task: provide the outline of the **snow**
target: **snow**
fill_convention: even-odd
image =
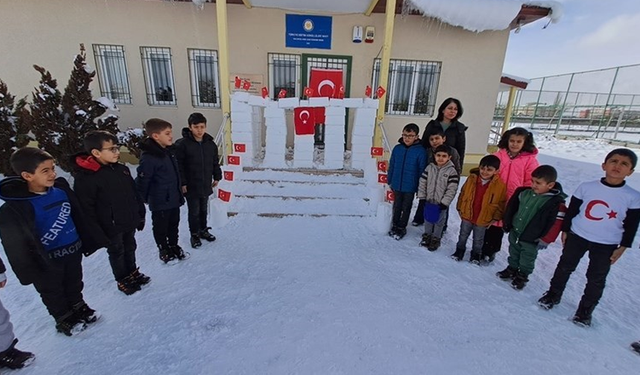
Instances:
[[[101,97],[96,100],[102,106],[107,109],[115,111],[118,111],[118,108],[113,101],[106,97]]]
[[[520,82],[528,84],[530,83],[530,79],[525,78],[509,74],[503,72],[502,75],[502,77],[508,78],[513,80],[517,82]]]
[[[91,74],[93,74],[95,71],[95,69],[90,65],[86,63],[85,63],[83,67],[86,73]]]
[[[570,322],[585,285],[586,259],[582,262],[568,284],[562,303],[550,311],[543,311],[534,303],[547,288],[562,248],[556,242],[540,254],[530,283],[519,293],[493,275],[506,266],[506,245],[491,266],[480,267],[450,259],[459,228],[459,217],[452,211],[442,248],[433,254],[418,246],[422,228],[410,227],[405,239],[397,241],[376,232],[374,217],[312,216],[260,217],[248,212],[230,217],[226,226],[213,230],[218,239],[195,250],[188,248],[187,207],[182,207],[180,243],[192,257],[173,266],[159,264],[148,217],[146,230],[137,234],[137,259],[142,271],[153,278],[151,284],[130,297],[117,291],[104,249],[84,260],[85,299],[103,315],[101,321],[73,338],[56,333],[52,322],[33,287],[21,286],[9,269],[8,283],[0,295],[11,315],[21,349],[36,352],[36,362],[20,374],[204,374],[509,374],[636,374],[639,358],[628,350],[628,345],[640,337],[640,301],[637,297],[639,251],[630,248],[611,270],[602,301],[595,311],[592,328],[579,328]],[[349,205],[363,193],[356,177],[292,174],[285,185],[283,173],[275,171],[242,172],[235,193],[277,196],[277,190],[287,189],[287,195],[350,199],[342,205]],[[600,163],[613,147],[602,142],[560,140],[536,133],[540,162],[554,165],[559,171],[559,180],[570,194],[580,182],[602,177]],[[256,197],[256,209],[277,209],[283,203]],[[630,185],[640,190],[640,176],[632,175],[628,180]],[[271,184],[266,179],[282,181]]]

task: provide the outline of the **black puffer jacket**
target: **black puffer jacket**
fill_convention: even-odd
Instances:
[[[167,148],[163,148],[156,142],[150,138],[140,143],[140,149],[143,151],[140,158],[140,163],[137,169],[137,176],[135,180],[137,190],[144,202],[149,204],[150,211],[158,211],[176,208],[180,207],[184,202],[184,198],[181,191],[181,185],[178,165],[172,147]]]
[[[48,268],[53,260],[47,255],[41,242],[36,228],[35,215],[35,210],[29,199],[37,195],[29,191],[26,181],[19,177],[10,177],[0,181],[0,199],[4,200],[6,203],[0,207],[0,235],[5,252],[13,270],[22,285],[32,284],[35,276]],[[79,202],[76,196],[65,179],[59,177],[53,186],[66,192],[71,208],[71,216],[76,227],[77,232],[82,242],[82,251],[85,255],[89,255],[98,249],[107,245],[102,239],[92,236],[96,231],[96,225],[84,215]]]
[[[74,167],[74,189],[86,215],[98,224],[106,237],[110,238],[119,233],[130,232],[139,226],[145,217],[145,209],[143,201],[137,192],[135,184],[128,167],[119,163],[102,165],[89,155],[85,153],[76,155],[71,162]]]
[[[466,131],[468,127],[456,120],[444,131],[446,138],[445,143],[457,150],[460,158],[460,166],[464,169],[464,162],[466,146]],[[431,147],[429,143],[429,135],[434,127],[442,128],[441,124],[435,120],[431,120],[425,128],[422,139],[423,146],[427,149]]]
[[[212,182],[221,180],[222,174],[219,164],[218,148],[212,137],[209,134],[205,133],[201,142],[195,140],[189,128],[183,128],[182,133],[183,138],[179,139],[175,144],[176,150],[176,155],[180,171],[182,184],[187,186],[187,191],[186,196],[191,197],[206,197],[212,194]]]

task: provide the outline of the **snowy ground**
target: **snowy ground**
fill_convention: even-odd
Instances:
[[[56,334],[53,323],[32,287],[21,286],[9,270],[9,283],[0,295],[11,314],[21,348],[36,352],[37,361],[19,374],[99,375],[104,374],[568,374],[638,374],[640,357],[628,351],[629,342],[640,339],[639,249],[628,250],[611,272],[603,299],[594,314],[594,325],[586,330],[569,322],[584,288],[585,260],[569,282],[562,304],[550,311],[542,311],[535,302],[547,287],[561,250],[557,243],[541,253],[529,285],[519,293],[493,275],[506,265],[506,251],[502,251],[492,266],[480,267],[451,259],[460,219],[453,213],[442,248],[433,254],[418,246],[421,229],[410,227],[407,237],[399,242],[377,232],[372,218],[336,217],[303,217],[267,218],[241,213],[215,232],[219,240],[191,252],[191,258],[172,267],[159,264],[149,227],[138,238],[138,261],[143,271],[153,277],[152,284],[131,297],[117,292],[104,251],[85,259],[85,296],[90,305],[103,314],[101,321],[73,338]],[[600,162],[612,147],[600,142],[581,143],[539,138],[540,162],[557,166],[564,189],[571,194],[579,182],[601,177]],[[181,223],[181,244],[188,249],[186,206]],[[631,185],[640,189],[640,175],[630,178]]]

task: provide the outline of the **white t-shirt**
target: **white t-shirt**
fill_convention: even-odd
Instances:
[[[592,242],[615,245],[620,244],[624,230],[623,222],[629,209],[640,209],[640,193],[627,185],[620,187],[608,187],[600,181],[593,181],[580,184],[572,196],[582,200],[579,213],[573,219],[571,223],[571,231],[580,236]]]

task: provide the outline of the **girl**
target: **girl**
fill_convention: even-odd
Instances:
[[[520,127],[516,127],[505,132],[502,136],[498,144],[499,150],[494,153],[500,160],[500,177],[506,185],[507,189],[507,201],[510,199],[516,189],[521,186],[531,186],[531,174],[539,165],[537,158],[538,151],[534,144],[533,134],[525,129]],[[486,230],[483,248],[483,258],[488,262],[492,262],[500,249],[503,237],[502,222],[498,222],[491,226]]]

